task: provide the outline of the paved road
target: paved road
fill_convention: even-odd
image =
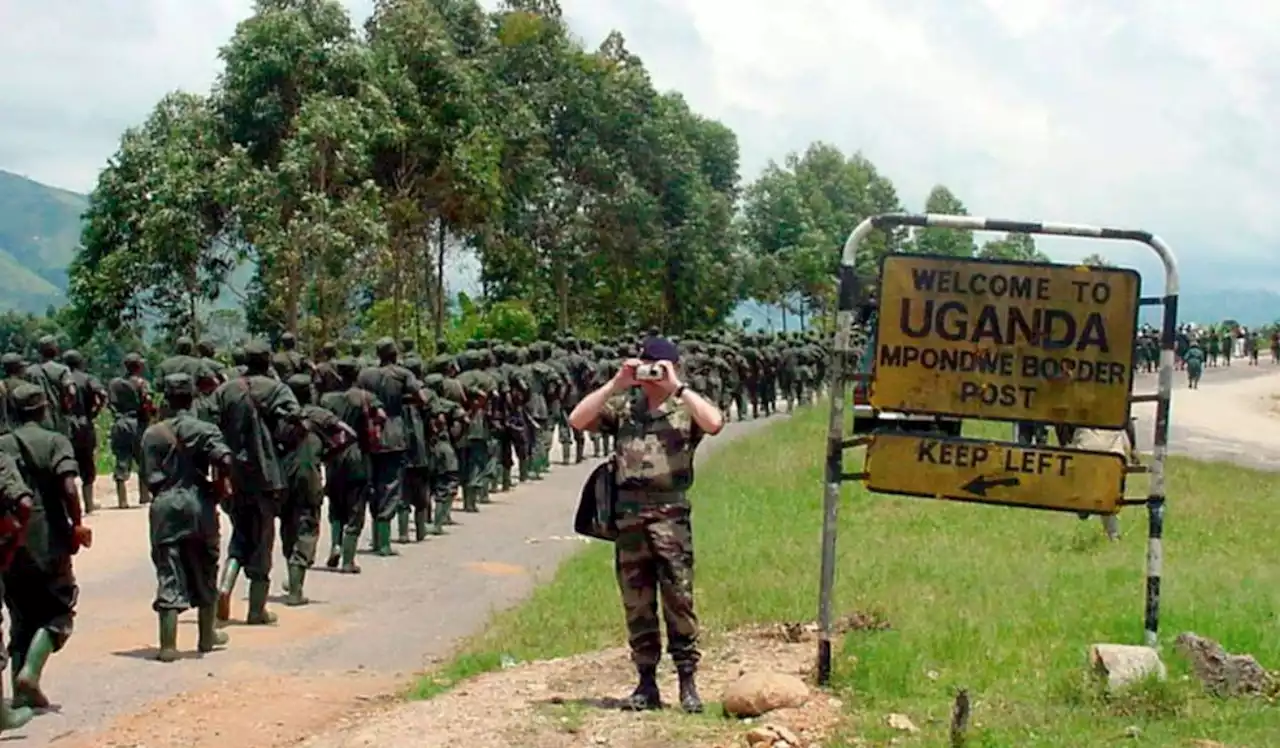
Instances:
[[[1187,388],[1185,374],[1176,371],[1174,382],[1174,397],[1169,442],[1171,452],[1210,461],[1231,461],[1245,466],[1266,470],[1280,470],[1280,448],[1266,448],[1256,439],[1232,438],[1200,428],[1184,419],[1180,422],[1178,415],[1178,396]],[[1278,375],[1280,367],[1269,362],[1265,360],[1258,366],[1250,366],[1238,360],[1230,367],[1207,368],[1200,385],[1201,392],[1226,387],[1259,377]],[[1155,403],[1133,405],[1133,415],[1138,417],[1137,432],[1139,448],[1145,452],[1153,448]],[[1135,393],[1150,393],[1156,390],[1157,384],[1155,375],[1140,375],[1134,389]],[[1280,421],[1275,428],[1280,431]]]
[[[146,548],[146,512],[140,509],[101,511],[90,519],[98,542],[76,561],[81,593],[75,634],[65,650],[50,660],[46,686],[51,699],[63,705],[61,712],[42,715],[23,731],[30,745],[40,745],[56,736],[77,737],[117,716],[131,714],[164,697],[208,687],[248,668],[267,673],[364,671],[407,675],[448,654],[458,640],[479,630],[492,611],[515,604],[552,573],[560,561],[583,546],[571,530],[571,518],[582,483],[595,461],[576,466],[556,466],[546,480],[494,496],[496,502],[474,516],[454,511],[461,524],[447,536],[416,545],[398,547],[402,555],[392,560],[362,555],[363,575],[350,577],[314,570],[307,582],[311,606],[296,609],[274,606],[282,619],[276,627],[230,627],[231,647],[202,659],[162,665],[152,661],[156,624],[150,606],[155,581]],[[722,435],[708,442],[703,453],[783,417],[731,424]],[[180,647],[194,649],[194,615],[188,612],[180,629]],[[243,599],[236,601],[232,619],[244,617]]]

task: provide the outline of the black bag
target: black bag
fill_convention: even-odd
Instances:
[[[616,518],[617,485],[615,468],[612,458],[594,469],[583,486],[574,521],[574,529],[576,533],[596,539],[612,542],[618,538]]]

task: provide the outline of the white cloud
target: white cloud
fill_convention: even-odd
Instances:
[[[658,86],[682,90],[696,109],[725,121],[740,134],[744,177],[751,178],[767,161],[820,139],[863,152],[895,181],[907,206],[918,209],[932,184],[947,183],[975,213],[1017,218],[1117,224],[1151,229],[1167,238],[1200,279],[1247,272],[1251,280],[1280,269],[1270,250],[1280,237],[1280,136],[1271,125],[1280,118],[1280,66],[1271,53],[1280,43],[1280,4],[1251,0],[1211,3],[1200,0],[984,0],[979,3],[927,0],[561,0],[574,28],[592,45],[617,27],[647,63]],[[0,81],[0,166],[69,188],[87,190],[125,126],[140,121],[157,98],[173,88],[207,89],[219,67],[215,54],[250,8],[251,0],[70,0],[47,4],[0,1],[0,69],[19,72]],[[1098,248],[1120,260],[1144,255],[1075,242],[1062,256],[1075,258]],[[370,0],[348,2],[362,21]]]

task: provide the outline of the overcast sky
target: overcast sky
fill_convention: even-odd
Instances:
[[[561,0],[574,29],[592,46],[617,27],[644,59],[659,87],[680,89],[696,109],[729,124],[739,135],[744,179],[751,179],[768,161],[819,139],[864,152],[897,186],[909,209],[920,209],[932,184],[951,186],[974,214],[1033,220],[1090,222],[1147,228],[1161,234],[1179,252],[1189,284],[1264,287],[1280,273],[1280,130],[1280,55],[1280,3],[1249,0],[695,0]],[[219,69],[216,53],[251,7],[251,0],[0,0],[0,167],[71,190],[88,191],[123,129],[142,120],[159,96],[175,88],[205,92]],[[1157,267],[1140,250],[1069,241],[1045,246],[1058,259],[1075,259],[1093,250],[1149,271]],[[371,2],[348,0],[347,5],[362,22]]]

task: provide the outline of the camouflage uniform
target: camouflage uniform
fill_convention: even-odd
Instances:
[[[34,507],[34,497],[31,489],[25,482],[15,459],[0,450],[0,581],[3,576],[22,541],[22,528],[28,524]],[[33,718],[34,712],[28,707],[10,708],[0,678],[0,732],[21,728]],[[8,652],[3,647],[3,637],[0,637],[0,672],[8,665]],[[0,597],[4,593],[2,581],[0,582]],[[0,614],[0,625],[4,620]],[[7,390],[4,397],[8,397]]]
[[[321,397],[321,405],[347,424],[356,433],[356,440],[344,449],[330,454],[326,462],[326,479],[325,492],[329,499],[329,519],[332,547],[326,565],[330,568],[339,568],[342,573],[354,574],[361,571],[355,561],[358,539],[363,529],[372,473],[370,455],[380,442],[380,429],[385,418],[381,404],[374,394],[357,386],[358,365],[353,359],[345,359],[335,363],[335,370],[345,388],[327,393]]]
[[[227,476],[232,455],[217,427],[199,419],[189,408],[196,395],[195,383],[187,374],[177,373],[164,378],[165,398],[175,409],[173,416],[148,427],[142,436],[143,473],[155,498],[149,509],[150,553],[156,571],[157,589],[152,607],[159,619],[159,648],[157,658],[164,663],[177,660],[178,615],[192,606],[198,610],[199,633],[198,650],[207,653],[227,643],[226,635],[216,630],[217,572],[221,547],[218,511],[219,494],[207,478],[211,468]]]
[[[83,512],[87,514],[94,512],[94,485],[97,476],[96,462],[97,435],[94,422],[106,400],[106,391],[97,379],[86,371],[86,361],[78,351],[68,350],[63,355],[63,361],[70,370],[75,388],[74,400],[69,417],[69,433],[76,455],[81,483],[81,493]]]
[[[654,677],[662,652],[658,602],[661,597],[669,651],[682,680],[682,703],[693,688],[693,676],[699,661],[698,626],[693,597],[694,554],[689,504],[685,493],[692,484],[694,452],[704,435],[684,406],[672,397],[651,412],[642,391],[636,390],[628,396],[612,397],[600,414],[597,430],[614,438],[618,488],[617,521],[619,535],[615,543],[615,571],[623,601],[632,656],[642,680],[630,702],[634,708],[653,708],[660,702]]]

